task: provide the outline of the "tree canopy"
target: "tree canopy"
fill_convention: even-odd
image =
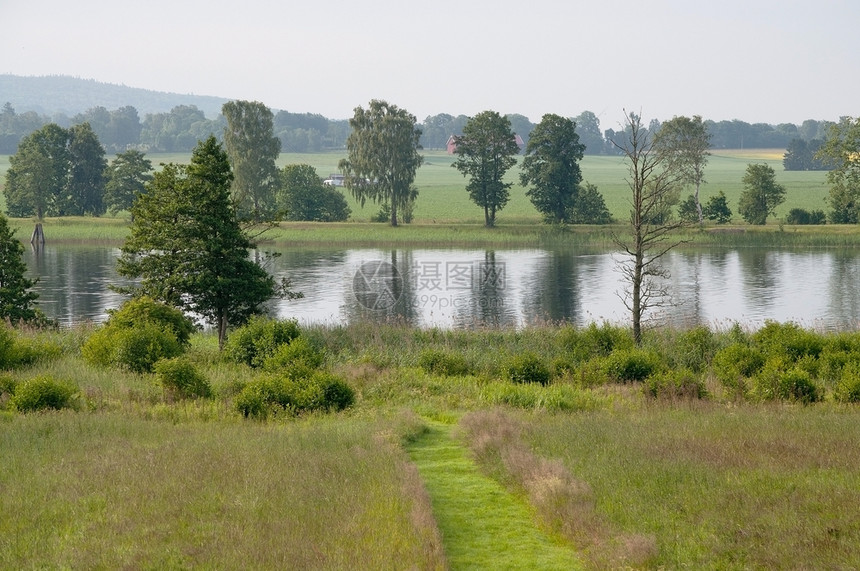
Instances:
[[[421,130],[416,125],[416,117],[405,110],[381,100],[373,99],[367,110],[359,106],[354,111],[354,115],[350,122],[352,130],[347,140],[348,158],[340,161],[339,166],[346,176],[346,185],[362,206],[368,200],[390,206],[390,222],[392,226],[398,226],[398,213],[409,209],[418,196],[418,192],[413,183],[418,169],[423,162],[423,158],[418,152],[422,148],[420,144]]]
[[[7,201],[7,212],[15,217],[34,216],[40,221],[45,215],[102,215],[105,211],[103,200],[104,188],[105,152],[89,125],[85,123],[65,129],[55,124],[49,124],[23,138],[16,153],[10,157],[10,167],[7,173],[7,183],[4,191]]]
[[[152,162],[145,158],[145,154],[137,150],[129,150],[118,154],[110,164],[107,171],[107,181],[105,187],[105,204],[111,213],[115,214],[123,210],[131,210],[135,200],[140,194],[144,192],[146,183],[152,179]]]
[[[506,182],[502,179],[509,169],[516,164],[516,155],[520,152],[509,119],[494,111],[485,111],[469,119],[463,130],[463,135],[455,137],[455,153],[458,157],[452,166],[469,178],[466,188],[473,202],[484,209],[486,227],[494,226],[497,212],[504,208],[509,199],[512,182]]]
[[[579,163],[582,159],[585,147],[579,140],[575,124],[572,120],[553,114],[546,114],[531,133],[522,164],[520,179],[523,186],[533,185],[525,193],[548,223],[569,223],[582,179]]]
[[[304,164],[287,165],[280,171],[281,181],[281,188],[278,201],[278,207],[284,214],[285,220],[330,222],[346,220],[350,214],[350,209],[343,195],[336,188],[323,184],[314,167]]]
[[[57,203],[62,195],[67,182],[69,165],[68,145],[69,135],[68,131],[55,124],[49,124],[23,138],[17,152],[9,158],[10,167],[7,172],[7,182],[4,190],[9,214],[16,217],[23,217],[33,215],[40,221],[45,215],[58,213]]]
[[[661,124],[654,137],[654,147],[660,155],[660,160],[679,174],[681,183],[693,185],[695,190],[693,203],[699,224],[703,223],[703,216],[700,198],[700,187],[704,181],[704,169],[708,161],[710,142],[710,136],[705,125],[700,116],[696,115],[690,118],[683,116],[677,116],[672,119]]]
[[[232,184],[233,197],[237,204],[239,215],[250,220],[259,221],[271,219],[275,211],[275,194],[279,182],[278,171],[275,162],[279,155],[281,146],[280,140],[273,135],[273,113],[261,102],[231,101],[223,105],[222,111],[227,123],[224,133],[224,145],[232,166],[234,176]]]
[[[831,127],[826,139],[816,156],[833,169],[828,173],[827,178],[830,188],[829,202],[832,209],[830,216],[832,223],[860,223],[860,118],[843,117],[839,122]]]
[[[224,343],[228,325],[241,325],[252,315],[262,311],[261,304],[275,295],[274,278],[249,257],[249,251],[256,246],[241,228],[230,195],[232,173],[227,155],[213,136],[198,144],[188,166],[169,164],[157,173],[132,208],[134,222],[117,264],[119,275],[141,279],[133,293],[146,295],[200,316],[217,327],[220,347]]]
[[[773,214],[775,209],[784,201],[786,191],[784,187],[776,182],[775,173],[772,167],[766,164],[749,164],[743,179],[744,188],[739,199],[738,209],[739,213],[749,224],[762,225],[766,223],[767,217]]]

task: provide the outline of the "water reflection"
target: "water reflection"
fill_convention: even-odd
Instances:
[[[267,269],[278,277],[288,276],[305,297],[295,301],[275,300],[268,305],[275,316],[309,322],[338,324],[357,320],[398,321],[424,327],[462,328],[483,327],[517,327],[544,322],[568,322],[581,325],[597,321],[627,322],[628,314],[617,293],[625,288],[612,253],[571,250],[419,249],[379,249],[296,248],[279,250],[267,263]],[[701,323],[725,327],[736,321],[755,327],[769,318],[823,328],[856,328],[860,320],[860,252],[854,250],[810,251],[751,249],[735,250],[675,250],[666,256],[670,302],[650,315],[655,320],[684,325]],[[109,284],[124,283],[114,274],[118,249],[98,246],[48,245],[38,254],[28,250],[25,255],[31,277],[39,277],[40,308],[64,325],[106,319],[106,309],[119,306],[124,298],[110,291]],[[387,270],[357,283],[356,278],[364,264]],[[387,286],[386,297],[372,298],[378,286]],[[369,299],[388,300],[384,303],[369,303]]]

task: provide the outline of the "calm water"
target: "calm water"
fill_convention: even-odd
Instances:
[[[536,322],[563,321],[582,325],[595,321],[625,322],[629,315],[618,295],[625,288],[613,253],[545,250],[425,249],[286,249],[268,268],[278,276],[290,275],[295,289],[306,294],[303,300],[272,302],[270,309],[280,318],[297,318],[301,322],[345,323],[357,319],[400,320],[422,327],[522,326]],[[748,248],[739,250],[679,250],[669,253],[665,263],[672,277],[666,282],[672,299],[649,314],[652,318],[684,325],[702,323],[718,327],[737,322],[754,327],[768,319],[797,322],[805,326],[832,329],[851,329],[860,326],[860,250],[789,251]],[[66,325],[89,320],[103,321],[108,308],[118,307],[123,298],[109,290],[109,284],[125,283],[113,271],[119,249],[96,246],[48,246],[38,255],[28,250],[25,255],[31,277],[38,277],[39,304],[45,313]]]

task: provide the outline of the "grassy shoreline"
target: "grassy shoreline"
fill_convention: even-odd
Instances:
[[[343,247],[352,246],[456,247],[465,246],[488,247],[591,247],[605,249],[614,249],[613,235],[625,236],[628,230],[624,224],[555,227],[535,222],[524,221],[518,224],[502,224],[494,228],[486,228],[481,224],[457,223],[413,223],[393,228],[385,224],[358,222],[328,223],[298,222],[282,222],[259,237],[260,246],[273,245],[280,247],[323,246]],[[764,226],[735,225],[691,227],[677,231],[674,236],[684,241],[684,247],[860,247],[860,225],[793,226],[769,224]],[[48,243],[88,243],[121,246],[129,232],[129,220],[122,218],[63,217],[45,219],[43,226]],[[31,219],[11,218],[9,224],[20,241],[27,243],[35,222]]]

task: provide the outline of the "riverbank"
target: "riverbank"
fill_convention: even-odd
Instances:
[[[261,245],[294,246],[319,245],[346,246],[503,247],[560,247],[571,246],[592,247],[607,250],[615,248],[614,236],[625,237],[629,229],[623,224],[599,225],[581,225],[556,227],[534,222],[500,224],[494,228],[487,228],[480,224],[454,223],[422,223],[404,224],[396,228],[380,223],[354,222],[335,223],[281,222],[261,235],[259,241]],[[860,247],[860,225],[838,225],[800,226],[769,224],[762,226],[738,225],[718,225],[694,226],[677,231],[674,236],[686,245],[701,247]],[[120,246],[129,234],[129,220],[125,218],[103,217],[62,217],[44,219],[43,228],[48,243],[99,243]],[[27,243],[34,228],[33,219],[10,218],[9,224],[21,241]]]

